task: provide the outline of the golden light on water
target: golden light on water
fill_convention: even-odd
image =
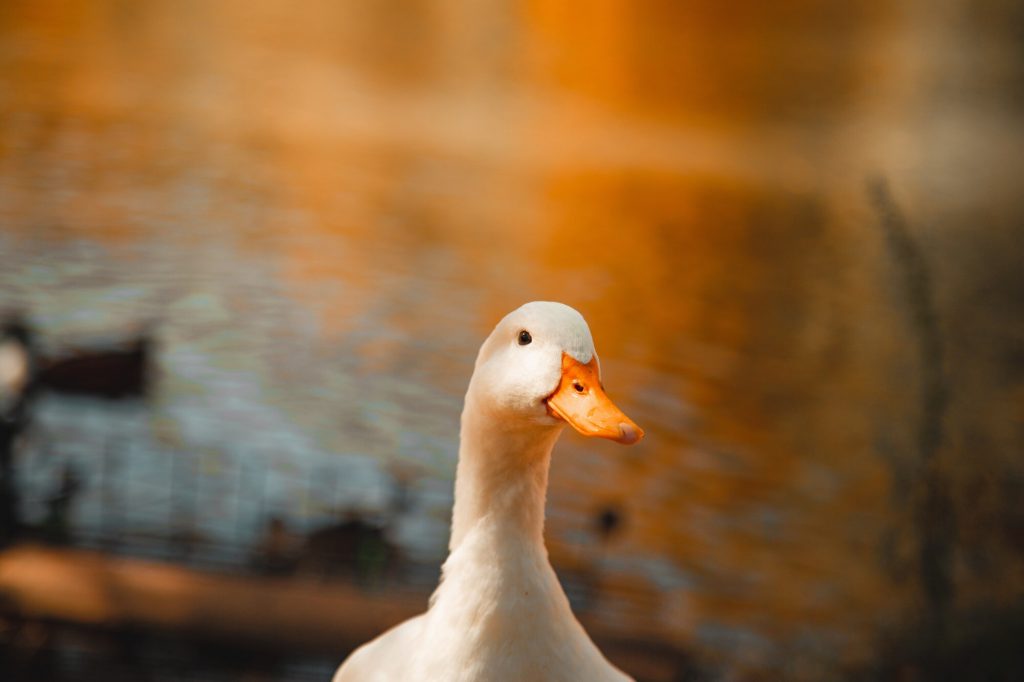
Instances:
[[[555,456],[548,500],[548,543],[557,568],[591,586],[594,626],[611,636],[663,642],[740,679],[824,679],[872,666],[889,634],[913,632],[929,601],[921,560],[924,481],[937,481],[951,513],[943,539],[951,614],[1016,604],[1024,587],[1019,505],[1022,426],[1020,279],[1020,37],[1007,28],[1021,14],[1007,2],[907,4],[597,2],[584,12],[545,2],[286,3],[221,1],[208,3],[33,2],[0,8],[0,255],[0,310],[23,310],[38,328],[46,352],[154,328],[159,379],[154,398],[133,414],[48,397],[22,457],[28,521],[37,521],[51,471],[67,461],[86,471],[75,532],[111,532],[96,452],[121,437],[138,457],[117,500],[123,531],[169,536],[183,519],[214,545],[249,546],[267,517],[282,516],[298,534],[309,534],[347,508],[388,514],[388,481],[409,486],[413,507],[393,529],[403,549],[430,567],[444,556],[461,396],[479,343],[502,315],[528,299],[564,300],[582,311],[592,326],[610,394],[649,434],[633,452],[566,436]],[[906,225],[910,248],[869,188],[879,177]],[[164,484],[177,475],[194,500],[188,514]],[[622,526],[602,540],[594,518],[611,508]]]

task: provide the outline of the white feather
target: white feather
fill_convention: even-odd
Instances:
[[[578,311],[559,303],[533,302],[504,317],[481,347],[463,409],[450,552],[442,570],[442,579],[426,613],[402,623],[355,651],[337,671],[333,682],[521,682],[619,682],[630,679],[604,658],[572,613],[566,597],[549,562],[543,539],[544,506],[551,451],[563,424],[547,415],[544,399],[558,386],[563,351],[585,364],[596,355],[588,326]],[[528,330],[533,340],[527,345],[518,344],[519,332]]]

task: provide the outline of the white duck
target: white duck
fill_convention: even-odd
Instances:
[[[533,301],[512,312],[499,323],[480,349],[466,397],[462,418],[449,558],[442,567],[442,579],[425,613],[396,626],[354,652],[337,671],[333,682],[459,682],[464,681],[597,682],[630,680],[605,659],[574,616],[548,559],[543,539],[544,508],[551,451],[566,422],[585,435],[603,437],[627,444],[639,442],[644,432],[608,399],[601,384],[599,363],[588,326],[580,313],[561,303]]]

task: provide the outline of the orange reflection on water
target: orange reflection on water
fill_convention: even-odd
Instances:
[[[841,664],[867,659],[885,628],[912,618],[918,607],[912,489],[919,366],[897,276],[862,190],[864,176],[882,169],[893,174],[912,213],[939,225],[927,252],[941,274],[959,273],[970,283],[990,281],[958,261],[964,224],[945,215],[970,215],[981,204],[1009,225],[1017,206],[982,202],[974,176],[956,181],[961,196],[921,170],[939,153],[978,163],[996,144],[914,133],[921,114],[915,95],[883,98],[940,71],[919,49],[933,36],[884,3],[864,2],[825,11],[816,4],[596,3],[583,17],[550,3],[338,3],[224,2],[182,8],[176,3],[31,3],[3,9],[0,28],[15,46],[0,57],[0,71],[12,84],[0,97],[4,218],[9,232],[27,243],[94,241],[120,255],[105,267],[147,290],[138,307],[119,309],[100,295],[73,304],[98,308],[106,320],[143,314],[162,320],[182,340],[195,332],[196,299],[216,301],[207,328],[216,362],[257,376],[270,401],[328,451],[367,451],[389,463],[419,456],[405,432],[449,442],[477,343],[507,310],[534,298],[565,300],[585,313],[595,334],[610,393],[650,434],[634,453],[566,437],[553,465],[549,541],[559,567],[592,574],[619,627],[728,658],[733,641],[758,641],[738,664],[774,671],[816,636]],[[959,507],[970,507],[979,488],[986,512],[965,510],[967,545],[1012,505],[964,461],[982,432],[992,453],[1012,450],[1021,432],[995,425],[999,418],[955,406],[944,456]],[[1021,553],[1010,523],[1006,535],[985,536],[976,565],[964,558],[954,569],[965,604],[1022,593]],[[997,395],[979,387],[1000,374],[1001,360],[976,360],[949,312],[950,374],[965,377],[963,401],[1020,405],[1019,376]],[[11,286],[11,300],[53,312],[72,306],[67,289],[38,290],[28,273]],[[1019,328],[1010,305],[979,322],[991,347],[1007,350]],[[623,512],[624,531],[601,543],[592,517],[608,504]],[[889,54],[905,42],[918,65],[880,74],[878,51]],[[416,460],[426,478],[451,476],[450,452]],[[977,248],[990,255],[1013,250],[1010,229]],[[273,338],[265,358],[246,355],[241,337]],[[942,311],[968,310],[973,299],[943,290]],[[198,388],[170,375],[166,404]],[[988,453],[992,469],[1020,473],[1018,464]],[[149,272],[153,252],[173,255],[166,271]],[[1013,272],[1006,256],[992,272]]]

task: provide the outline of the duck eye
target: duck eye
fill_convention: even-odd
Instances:
[[[521,330],[518,336],[518,343],[522,346],[530,344],[532,340],[532,336],[527,330]]]

